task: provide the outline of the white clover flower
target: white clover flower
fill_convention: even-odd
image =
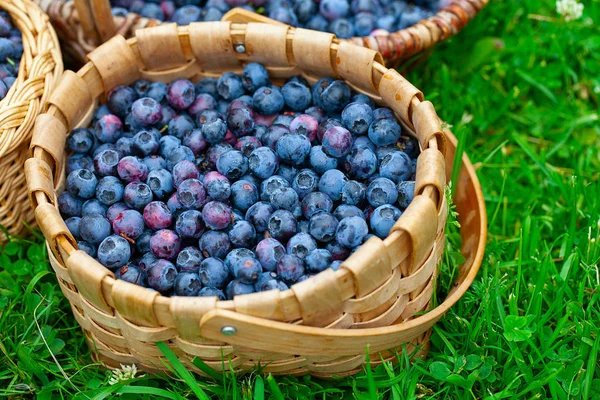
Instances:
[[[112,375],[108,382],[111,385],[118,384],[116,383],[127,381],[136,378],[137,368],[135,364],[133,364],[130,366],[125,366],[121,363],[121,369],[117,368],[112,371]],[[146,375],[142,375],[138,377],[142,377]]]
[[[583,4],[577,2],[577,0],[556,0],[556,7],[557,13],[564,17],[566,21],[576,20],[582,17],[584,6]]]

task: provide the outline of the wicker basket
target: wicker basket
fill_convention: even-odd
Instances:
[[[155,26],[163,22],[149,19],[130,12],[126,17],[113,17],[109,0],[35,0],[48,12],[60,35],[66,52],[76,61],[85,62],[85,55],[99,45],[117,34],[131,38],[136,29]],[[456,34],[487,5],[489,0],[449,0],[448,5],[434,16],[422,21],[415,25],[386,36],[358,37],[349,40],[354,43],[380,52],[388,65],[394,65],[426,50]],[[269,19],[243,9],[234,9],[225,15],[223,19],[238,23],[257,22],[264,22]]]
[[[165,341],[192,370],[191,359],[197,355],[217,370],[222,368],[222,356],[229,358],[235,370],[249,370],[259,361],[266,372],[327,376],[353,373],[359,370],[365,359],[365,346],[369,343],[371,351],[393,358],[386,350],[408,343],[408,348],[426,352],[430,328],[444,309],[419,317],[419,313],[427,310],[435,285],[436,267],[444,248],[444,228],[447,212],[444,190],[446,178],[445,136],[431,103],[423,100],[422,94],[398,73],[383,66],[381,56],[374,51],[339,41],[331,34],[258,23],[240,24],[213,22],[180,27],[170,24],[136,31],[136,38],[127,40],[118,35],[88,55],[90,61],[77,73],[67,71],[51,99],[49,111],[38,118],[31,145],[31,157],[25,164],[32,207],[51,250],[51,262],[63,291],[96,356],[110,367],[122,363],[135,363],[148,371],[164,369],[155,341]],[[240,296],[231,301],[219,301],[215,298],[163,297],[156,292],[115,279],[113,273],[78,249],[56,207],[56,186],[63,176],[64,145],[67,133],[72,127],[87,123],[98,100],[117,85],[128,84],[139,78],[167,81],[180,77],[196,80],[206,76],[216,76],[227,70],[240,71],[245,62],[265,63],[273,80],[300,74],[312,82],[322,75],[344,79],[354,88],[391,107],[407,128],[414,131],[423,150],[418,159],[415,198],[384,241],[373,237],[341,265],[339,271],[327,270],[282,292],[276,290]],[[466,252],[469,257],[462,276],[463,284],[449,299],[454,302],[468,286],[481,260],[484,233],[481,197],[472,174],[468,169],[465,205]]]
[[[28,202],[23,165],[28,156],[28,147],[35,119],[44,109],[48,96],[57,83],[63,71],[63,67],[58,40],[48,18],[37,5],[28,0],[0,0],[0,7],[9,13],[16,27],[22,32],[23,44],[23,53],[17,78],[4,99],[0,101],[0,225],[6,228],[11,235],[18,235],[25,227],[25,223],[34,224],[34,217]],[[7,236],[0,232],[0,242],[5,241]]]

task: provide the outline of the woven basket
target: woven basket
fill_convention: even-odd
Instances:
[[[25,228],[25,224],[34,224],[34,217],[28,202],[23,165],[28,156],[28,148],[35,119],[43,110],[51,90],[55,87],[63,71],[63,67],[58,40],[47,16],[30,0],[0,0],[0,7],[9,13],[16,27],[22,32],[23,44],[23,53],[17,78],[4,99],[0,101],[0,225],[6,228],[11,235],[18,235]],[[0,243],[6,240],[5,234],[0,233]]]
[[[51,262],[63,291],[97,358],[110,367],[129,362],[151,371],[164,369],[155,341],[165,341],[190,369],[197,369],[189,362],[195,355],[217,370],[221,369],[223,355],[236,370],[248,370],[260,362],[266,372],[326,376],[355,373],[365,361],[365,348],[368,343],[373,354],[384,351],[385,358],[394,358],[388,350],[405,344],[422,354],[427,349],[430,327],[444,310],[419,318],[417,314],[427,310],[435,285],[436,267],[444,247],[446,161],[444,157],[447,145],[440,121],[430,102],[423,101],[422,93],[395,71],[386,69],[378,52],[339,41],[330,34],[275,25],[215,22],[192,24],[183,28],[168,24],[136,31],[136,37],[127,41],[121,36],[115,37],[88,55],[90,62],[77,72],[66,71],[59,86],[51,96],[49,112],[38,117],[26,166],[31,203],[38,222],[51,250]],[[215,298],[164,297],[155,292],[114,278],[114,274],[79,249],[56,208],[57,184],[64,176],[64,145],[67,133],[73,127],[88,123],[97,102],[116,86],[129,84],[140,78],[167,82],[182,77],[194,80],[228,71],[240,71],[246,62],[260,62],[266,65],[273,81],[300,74],[312,82],[323,76],[343,78],[355,89],[392,108],[406,128],[414,132],[423,150],[418,158],[415,197],[385,240],[373,237],[341,265],[339,271],[327,270],[283,292],[277,290],[240,296],[231,301],[219,301]],[[469,260],[464,269],[462,291],[466,290],[481,260],[484,234],[481,196],[470,169],[467,178],[471,185],[465,189],[466,252]]]
[[[161,21],[148,19],[134,13],[129,13],[126,18],[120,17],[113,17],[109,0],[35,0],[49,14],[61,37],[66,51],[74,61],[85,62],[85,55],[99,45],[117,34],[127,37],[132,37],[136,29],[160,25]],[[412,26],[385,36],[357,37],[350,39],[352,43],[372,49],[381,53],[388,65],[395,65],[414,56],[455,35],[486,6],[489,0],[450,0],[447,6],[435,15]],[[269,19],[243,9],[235,9],[226,14],[223,20],[239,23],[256,22],[265,22]]]

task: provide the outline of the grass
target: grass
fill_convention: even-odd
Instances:
[[[583,19],[567,23],[559,19],[550,0],[493,0],[486,10],[460,36],[438,47],[429,60],[407,76],[420,87],[465,144],[465,148],[478,169],[488,209],[490,235],[486,256],[479,274],[471,289],[434,329],[429,357],[411,365],[402,357],[397,366],[384,365],[371,372],[336,381],[322,381],[308,377],[238,376],[228,373],[214,381],[197,378],[183,370],[171,355],[173,377],[146,376],[111,386],[108,373],[91,362],[80,331],[48,265],[41,238],[9,242],[0,255],[0,396],[12,398],[64,399],[112,398],[119,392],[124,399],[156,398],[301,399],[433,398],[437,399],[504,398],[600,399],[600,281],[600,125],[598,118],[600,87],[600,1],[586,0]],[[456,255],[448,251],[448,262],[455,262]]]

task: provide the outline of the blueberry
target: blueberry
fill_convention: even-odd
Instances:
[[[151,238],[150,243],[152,253],[157,257],[167,259],[175,259],[180,250],[181,242],[177,233],[171,230],[163,229],[156,232]]]
[[[181,250],[178,255],[176,261],[176,266],[180,272],[193,272],[198,273],[202,262],[204,258],[202,254],[198,248],[192,246],[188,246]]]
[[[91,257],[96,257],[97,251],[96,247],[93,245],[87,242],[83,241],[78,241],[77,244],[78,249],[83,251],[89,255]]]
[[[100,176],[116,175],[117,171],[117,165],[120,159],[119,153],[115,150],[110,149],[106,149],[101,151],[94,157],[94,161],[93,163],[96,174]]]
[[[170,153],[172,153],[175,149],[181,145],[181,140],[173,136],[168,135],[162,137],[159,141],[159,155],[166,159]]]
[[[331,21],[344,17],[348,14],[350,6],[347,0],[321,0],[319,7],[319,13],[328,20]]]
[[[347,217],[356,216],[361,218],[366,219],[365,215],[362,210],[355,206],[344,204],[340,204],[335,210],[333,214],[339,221]]]
[[[269,203],[260,201],[256,203],[249,207],[244,218],[252,224],[257,232],[262,233],[268,229],[268,221],[270,217],[275,210],[275,208]]]
[[[78,128],[73,130],[67,139],[67,145],[68,149],[76,153],[86,153],[90,151],[94,145],[95,141],[95,137],[93,133],[89,129],[85,128]]]
[[[199,172],[194,162],[187,160],[183,160],[174,165],[172,173],[174,187],[178,188],[183,181],[190,179],[198,179],[200,176]]]
[[[415,181],[402,181],[397,184],[398,198],[398,204],[401,210],[403,210],[407,208],[413,200],[415,192]]]
[[[313,146],[310,151],[309,159],[310,165],[315,172],[322,174],[328,170],[336,168],[338,164],[338,160],[334,157],[327,155],[323,150],[322,146]]]
[[[248,135],[252,133],[254,129],[254,117],[252,111],[248,108],[237,108],[232,110],[227,117],[227,127],[234,135],[238,136],[244,136]]]
[[[195,128],[195,125],[193,121],[189,116],[184,114],[180,114],[173,117],[168,123],[168,134],[182,140],[186,134],[190,134]]]
[[[340,171],[336,169],[332,169],[325,172],[321,177],[318,185],[319,191],[324,193],[328,195],[332,200],[337,201],[341,199],[341,195],[342,189],[344,185],[349,179]]]
[[[282,125],[289,129],[292,121],[294,120],[294,116],[289,114],[278,114],[273,120],[273,124],[276,125]]]
[[[123,118],[131,112],[132,106],[134,102],[138,97],[137,93],[131,88],[127,86],[116,86],[108,95],[107,102],[106,104],[111,113]]]
[[[384,204],[374,210],[370,218],[370,225],[373,233],[377,236],[383,239],[388,235],[390,230],[402,213],[399,209],[389,204]]]
[[[338,158],[346,155],[350,152],[353,140],[351,133],[346,129],[342,127],[331,127],[324,133],[322,141],[322,149],[327,155]]]
[[[262,271],[262,267],[260,263],[257,259],[250,257],[245,257],[235,261],[232,265],[234,275],[236,279],[243,283],[250,284],[254,283],[258,278],[259,275]]]
[[[150,81],[143,79],[139,79],[134,82],[131,86],[133,88],[136,93],[138,97],[147,97],[147,93],[150,87],[151,83]],[[161,100],[156,100],[159,101]]]
[[[225,258],[231,247],[228,235],[227,233],[220,231],[208,231],[203,234],[199,241],[199,247],[205,257]]]
[[[316,119],[319,125],[320,124],[327,120],[327,115],[326,111],[321,108],[317,106],[313,106],[308,108],[304,111],[306,115],[309,115]]]
[[[244,90],[242,78],[237,74],[231,72],[227,72],[219,77],[217,84],[217,90],[219,94],[223,99],[228,100],[232,100],[241,96],[244,94]]]
[[[256,230],[250,222],[242,220],[234,223],[229,233],[230,242],[233,246],[237,248],[242,247],[253,247],[256,240]]]
[[[319,101],[319,105],[328,112],[341,111],[349,102],[351,95],[351,89],[345,82],[338,80],[334,81],[322,91]],[[343,20],[338,20],[334,22],[345,21]]]
[[[266,115],[273,115],[281,111],[284,106],[284,98],[280,90],[276,87],[271,87],[263,86],[255,91],[252,98],[253,100],[252,105],[254,109],[261,114]]]
[[[378,163],[377,156],[372,150],[367,147],[356,147],[347,155],[344,167],[350,177],[362,180],[370,177],[377,171]]]
[[[344,260],[335,260],[331,263],[330,267],[332,270],[337,271],[340,267],[343,261]]]
[[[367,187],[363,183],[356,181],[352,180],[345,183],[342,189],[341,199],[342,203],[350,205],[362,205],[365,200]]]
[[[377,19],[372,13],[368,12],[361,12],[356,14],[354,20],[354,29],[355,35],[360,36],[366,36],[370,35],[372,31],[376,28]]]
[[[259,242],[256,248],[256,256],[265,270],[270,271],[276,271],[278,261],[287,253],[284,247],[278,240],[271,238],[266,238]]]
[[[353,25],[350,20],[344,18],[340,18],[333,21],[329,24],[328,29],[330,31],[334,34],[339,38],[344,39],[349,39],[355,35],[355,29]],[[325,104],[324,107],[329,108]]]
[[[243,258],[256,258],[255,253],[251,250],[247,248],[236,248],[227,254],[224,260],[224,262],[232,276],[233,274],[233,264],[239,260]]]
[[[161,102],[166,96],[167,90],[167,86],[165,83],[161,82],[153,82],[149,84],[148,89],[145,94],[147,96],[153,99],[158,102]]]
[[[203,138],[209,143],[214,144],[218,143],[224,139],[227,132],[227,124],[221,119],[219,118],[215,120],[207,122],[203,124],[201,130]]]
[[[329,23],[328,22],[322,15],[318,14],[313,17],[307,22],[306,27],[308,29],[319,31],[326,31]]]
[[[115,144],[115,150],[116,150],[123,156],[128,156],[133,154],[133,138],[123,136],[123,137],[119,138]]]
[[[354,134],[361,135],[367,133],[369,127],[374,118],[373,117],[373,112],[371,108],[368,104],[355,102],[347,105],[342,112],[342,122],[347,129]]]
[[[309,234],[317,240],[321,242],[329,242],[334,239],[337,226],[338,226],[338,220],[331,214],[327,212],[320,212],[310,217],[309,228]]]
[[[122,128],[123,126],[121,120],[116,116],[112,114],[107,114],[97,121],[94,126],[94,130],[97,138],[104,143],[114,143],[121,137],[122,133]]]
[[[264,145],[269,147],[275,151],[279,139],[285,135],[290,133],[289,128],[283,125],[278,124],[274,124],[268,128],[266,133],[260,138],[261,142]]]
[[[205,93],[210,95],[214,97],[218,97],[217,86],[217,79],[215,78],[202,78],[196,85],[196,93],[200,94],[201,93]]]
[[[386,178],[381,178],[381,177],[373,180],[369,185],[367,189],[367,199],[370,204],[374,207],[378,207],[385,204],[391,204],[395,203],[398,197],[398,193],[394,182]]]
[[[217,297],[219,301],[220,300],[226,300],[226,297],[224,293],[220,290],[215,288],[209,287],[203,287],[198,294],[198,296],[207,297]]]
[[[77,169],[85,169],[94,170],[93,160],[89,156],[85,154],[73,154],[67,158],[66,165],[66,173],[69,174]]]
[[[412,174],[412,166],[410,157],[406,153],[399,151],[395,151],[385,155],[381,161],[380,170],[380,176],[390,179],[396,184],[402,181],[408,180]]]
[[[199,239],[204,231],[205,225],[200,212],[196,210],[188,210],[181,213],[177,218],[175,228],[176,231],[182,239]]]
[[[335,118],[328,118],[320,123],[318,128],[317,131],[317,137],[321,142],[323,139],[324,134],[327,130],[333,127],[343,127],[341,121]]]
[[[299,200],[298,195],[294,189],[287,187],[283,187],[272,192],[270,196],[270,201],[275,209],[282,209],[292,211],[299,205]]]
[[[295,255],[285,254],[279,261],[277,265],[277,273],[280,278],[285,282],[292,283],[296,282],[304,273],[304,264],[302,260]]]
[[[368,105],[371,110],[371,114],[372,116],[373,109],[375,106],[375,104],[373,100],[365,94],[359,93],[360,94],[355,94],[351,99],[351,104],[354,103],[360,103]]]
[[[229,226],[231,222],[232,217],[232,213],[230,207],[223,203],[215,201],[211,201],[204,206],[202,211],[202,215],[205,223],[209,228],[214,229],[223,229]]]
[[[245,155],[243,156],[249,157],[254,150],[261,147],[262,145],[259,139],[253,136],[246,136],[238,139],[234,146],[235,149],[240,151]]]
[[[299,233],[290,238],[287,244],[287,253],[292,254],[298,257],[303,260],[314,250],[318,247],[315,241],[312,236],[307,233]]]
[[[149,286],[153,289],[161,293],[169,293],[173,289],[177,275],[177,271],[174,265],[170,261],[162,259],[158,259],[147,272],[147,281]]]
[[[369,138],[372,142],[378,146],[384,146],[393,144],[397,142],[400,136],[401,129],[397,122],[393,119],[385,118],[377,119],[371,123],[368,130],[368,134]]]
[[[229,276],[229,269],[221,259],[210,257],[203,260],[200,265],[198,274],[203,285],[207,287],[220,288],[224,288],[228,282]]]
[[[342,245],[338,242],[334,240],[334,241],[329,242],[326,247],[326,248],[330,253],[331,254],[334,261],[337,260],[343,261],[344,260],[350,255],[350,249],[349,249]],[[333,265],[332,263],[332,267],[333,269]]]
[[[279,289],[279,283],[276,278],[277,278],[277,274],[274,272],[262,272],[254,284],[254,288],[256,292],[268,291],[269,290]]]
[[[103,204],[109,206],[123,199],[124,188],[122,184],[119,179],[113,176],[107,176],[100,179],[96,187],[96,198]]]
[[[216,163],[217,170],[222,174],[228,178],[234,180],[239,178],[247,172],[248,168],[248,160],[240,151],[236,150],[232,150],[224,153],[219,156]]]
[[[88,199],[94,196],[97,183],[97,178],[93,173],[86,169],[80,169],[72,172],[68,175],[66,182],[66,186],[68,191],[74,195],[84,199]]]
[[[156,138],[155,135],[146,130],[142,130],[137,133],[133,138],[132,147],[132,151],[136,154],[143,157],[155,154],[159,148],[159,143]]]
[[[319,180],[319,176],[313,171],[309,169],[303,169],[295,176],[292,182],[292,187],[298,195],[299,199],[303,199],[308,194],[317,190]]]
[[[354,216],[342,219],[338,225],[335,237],[336,237],[337,242],[346,247],[353,248],[362,244],[368,233],[368,227],[366,221],[362,218]]]
[[[305,259],[306,268],[307,272],[316,273],[320,272],[328,268],[331,264],[333,260],[332,255],[325,249],[314,249]]]
[[[236,279],[232,281],[227,285],[226,290],[227,299],[232,300],[236,296],[253,293],[254,291],[254,286],[251,284],[244,283]]]
[[[118,174],[122,181],[129,183],[134,182],[145,181],[148,175],[148,168],[146,164],[140,158],[133,156],[126,156],[119,161],[117,165],[117,170]]]
[[[295,165],[301,165],[310,153],[311,145],[307,137],[303,135],[290,133],[284,135],[277,141],[276,146],[277,155],[279,156],[280,160]]]
[[[174,291],[177,296],[197,296],[200,290],[201,286],[201,282],[198,274],[190,272],[180,272],[177,276],[175,280],[174,287]]]
[[[255,92],[259,88],[264,86],[268,86],[270,83],[267,71],[263,65],[256,63],[250,63],[245,66],[243,71],[241,75],[243,85],[245,89],[249,92]]]
[[[137,100],[133,103],[131,111],[132,117],[135,123],[142,126],[150,126],[158,123],[162,118],[162,108],[160,104],[155,100],[148,97],[144,97]]]
[[[287,82],[281,89],[281,93],[286,106],[295,111],[302,111],[309,107],[312,101],[312,97],[310,89],[305,85],[298,82]]]
[[[217,144],[212,146],[208,148],[207,153],[208,158],[210,162],[213,166],[216,166],[216,163],[219,157],[223,154],[231,150],[232,150],[232,146],[228,144],[224,143],[219,143]]]
[[[149,229],[145,229],[142,233],[136,240],[135,246],[138,253],[141,254],[151,254],[150,251],[150,241],[152,234],[153,236],[153,231]]]
[[[294,216],[291,211],[285,210],[278,210],[273,213],[269,219],[268,226],[268,231],[271,236],[272,237],[280,241],[285,242],[294,235],[297,231],[297,222]]]
[[[131,239],[135,239],[139,237],[144,230],[144,221],[142,215],[138,211],[132,210],[124,210],[113,220],[112,225],[114,233],[121,236]]]
[[[228,200],[230,196],[231,192],[231,186],[228,179],[220,173],[215,171],[211,171],[205,175],[202,181],[207,191],[208,196],[214,200],[223,202]]]
[[[197,179],[187,179],[181,183],[177,189],[177,197],[180,203],[186,208],[199,208],[205,202],[206,198],[206,191],[202,183]]]
[[[118,215],[119,213],[130,208],[123,202],[118,202],[114,204],[107,208],[99,202],[98,203],[99,205],[105,208],[105,209],[104,213],[100,212],[96,212],[106,216],[108,220],[112,223],[112,222]],[[96,206],[93,207],[96,208]],[[98,200],[93,200],[96,201]]]
[[[157,169],[159,170],[150,171],[147,178],[146,182],[148,186],[152,192],[158,199],[162,199],[169,195],[174,189],[172,175],[167,170],[163,169]]]
[[[248,167],[253,174],[259,178],[265,179],[273,175],[279,166],[279,159],[273,150],[268,147],[259,147],[250,153],[248,160]]]
[[[321,192],[312,192],[307,194],[302,201],[302,214],[305,218],[310,219],[314,215],[321,212],[331,212],[333,206],[333,202],[330,197],[326,194]]]
[[[371,151],[375,153],[376,151],[376,147],[374,143],[366,136],[358,136],[354,141],[352,147],[353,150],[361,147],[370,149]]]
[[[268,16],[270,18],[283,23],[287,25],[296,26],[298,25],[298,20],[296,15],[294,11],[290,9],[281,7],[271,8]]]
[[[79,226],[81,218],[79,217],[71,217],[64,220],[67,227],[73,236],[74,236],[77,240],[80,236]]]
[[[248,210],[250,206],[257,202],[259,195],[258,190],[255,185],[245,180],[241,180],[234,183],[231,187],[231,201],[233,206],[238,209],[244,212]]]
[[[152,192],[149,186],[143,183],[137,182],[132,182],[125,187],[123,196],[123,200],[126,205],[132,209],[141,210],[149,203],[151,202],[153,197]]]
[[[214,97],[208,94],[203,93],[197,94],[195,99],[191,106],[189,107],[188,111],[191,115],[195,115],[205,110],[213,110],[217,108],[217,102]]]
[[[123,237],[115,235],[112,235],[105,238],[98,247],[97,253],[98,261],[108,268],[115,269],[124,266],[129,262],[131,255],[131,248],[129,242]]]
[[[174,108],[178,110],[182,110],[191,106],[195,99],[195,87],[188,79],[176,79],[168,85],[167,90],[166,98],[169,104]],[[176,14],[184,9],[185,7],[176,11]]]

